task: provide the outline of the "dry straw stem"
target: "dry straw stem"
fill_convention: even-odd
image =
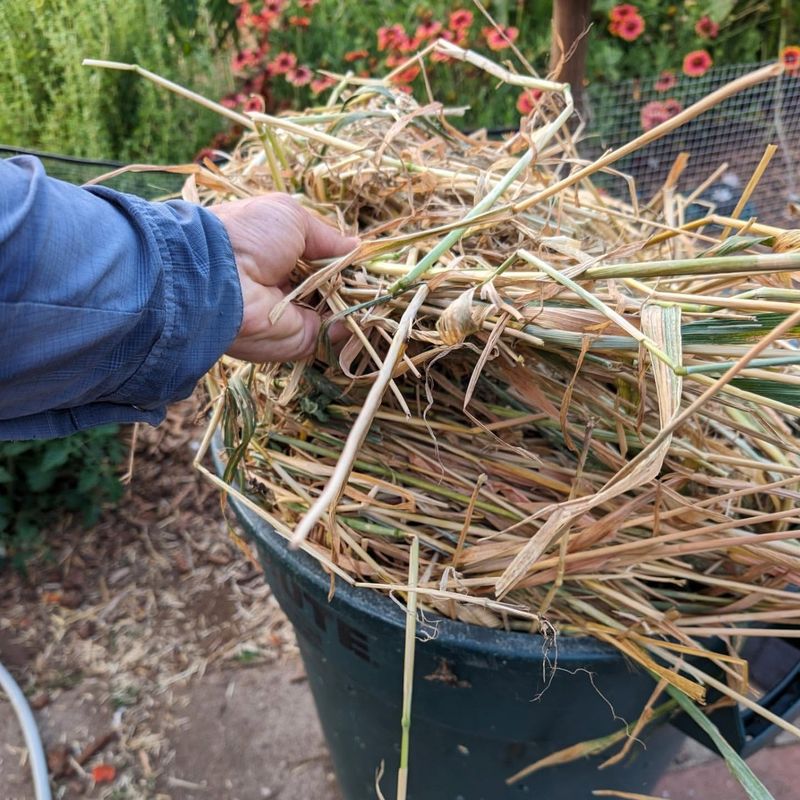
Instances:
[[[222,422],[230,473],[246,478],[246,492],[203,470],[206,477],[246,504],[286,538],[296,537],[330,574],[357,586],[417,598],[418,608],[478,624],[536,634],[542,624],[602,640],[690,697],[702,698],[708,685],[772,720],[740,687],[717,680],[712,666],[741,684],[742,662],[725,660],[708,648],[707,636],[720,635],[735,648],[746,636],[791,631],[800,617],[800,511],[800,349],[800,240],[765,221],[716,217],[682,225],[669,224],[659,204],[638,206],[599,195],[590,176],[737,92],[780,73],[778,64],[731,83],[664,125],[592,163],[584,162],[566,124],[570,97],[556,86],[506,142],[454,130],[444,108],[419,104],[378,77],[366,86],[344,76],[328,104],[256,120],[223,166],[189,175],[202,204],[277,188],[264,148],[268,139],[287,187],[308,207],[343,228],[357,229],[363,245],[345,259],[301,269],[304,279],[291,298],[347,318],[353,335],[338,353],[321,345],[317,360],[301,367],[266,365],[254,370],[247,401],[233,379],[240,366],[225,359],[211,377],[218,398],[197,464],[212,445],[212,431]],[[443,46],[455,69],[487,69],[491,81],[538,81]],[[411,537],[419,541],[419,586],[408,588]],[[737,234],[720,242],[720,230],[729,225]],[[680,661],[689,652],[704,655],[698,663]],[[391,378],[399,394],[381,391]],[[669,249],[679,236],[681,259]]]
[[[397,800],[405,800],[407,793],[407,787],[410,745],[410,732],[416,632],[417,592],[411,592],[408,596],[406,615],[403,681],[403,696],[401,726],[401,744],[397,783]],[[413,536],[411,540],[408,574],[408,588],[413,590],[417,588],[419,573],[419,540]]]

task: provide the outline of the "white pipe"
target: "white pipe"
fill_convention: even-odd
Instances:
[[[52,800],[46,759],[38,729],[33,714],[21,689],[6,668],[0,663],[0,686],[6,693],[15,712],[21,726],[28,751],[34,784],[34,789],[36,800]]]

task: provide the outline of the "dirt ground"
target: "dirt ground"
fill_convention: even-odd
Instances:
[[[89,531],[68,519],[50,533],[51,558],[32,565],[27,578],[7,571],[0,576],[0,661],[10,668],[28,695],[42,730],[53,777],[54,796],[66,800],[105,798],[116,800],[257,800],[261,798],[341,800],[290,627],[245,548],[237,547],[217,493],[190,468],[202,429],[196,422],[197,402],[188,401],[174,408],[161,428],[139,431],[131,486],[123,501]],[[741,796],[721,763],[701,748],[688,746],[659,787],[659,796],[680,800],[736,800]],[[0,698],[0,800],[34,800],[21,734],[8,703]],[[792,744],[757,755],[753,764],[767,779],[776,800],[797,800],[800,745]]]
[[[164,426],[139,431],[132,481],[123,501],[89,531],[67,519],[47,537],[53,551],[49,559],[33,564],[26,579],[7,570],[0,580],[0,660],[11,670],[28,695],[40,721],[58,798],[290,798],[308,796],[303,787],[331,783],[331,770],[291,631],[255,564],[233,543],[217,492],[192,471],[191,462],[202,429],[195,422],[197,402],[188,401],[174,408]],[[0,700],[0,799],[32,799],[22,740],[9,704]],[[114,780],[94,784],[93,767],[113,766]]]

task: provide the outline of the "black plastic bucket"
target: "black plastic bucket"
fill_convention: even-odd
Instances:
[[[589,800],[593,789],[605,788],[648,793],[666,769],[687,734],[710,746],[710,739],[685,715],[648,727],[623,762],[600,772],[597,768],[609,753],[545,769],[509,787],[505,779],[540,758],[571,745],[612,733],[638,718],[654,687],[653,679],[623,659],[619,652],[590,638],[560,637],[556,653],[540,635],[498,631],[436,617],[417,627],[408,800],[503,800],[525,796],[539,800]],[[404,609],[376,591],[354,589],[341,580],[329,602],[330,579],[309,555],[289,549],[286,541],[244,504],[231,497],[231,503],[251,540],[256,544],[267,581],[293,625],[344,800],[376,799],[375,774],[383,762],[382,793],[392,800],[399,752],[405,620]],[[800,715],[800,650],[796,639],[751,639],[745,649],[752,681],[763,689],[760,704],[788,720]],[[723,703],[710,717],[736,751],[747,757],[771,741],[779,729],[751,711]],[[708,701],[713,704],[720,697],[710,691]]]
[[[654,688],[653,679],[628,664],[616,651],[591,639],[561,637],[557,649],[545,652],[543,636],[499,631],[437,618],[421,628],[416,648],[411,731],[409,800],[499,800],[526,796],[538,800],[589,800],[593,788],[648,792],[669,764],[685,735],[670,725],[654,725],[623,763],[598,773],[597,767],[609,754],[543,770],[510,787],[504,780],[534,761],[567,746],[610,733],[637,719]],[[378,592],[354,589],[338,580],[334,597],[328,603],[329,579],[309,555],[289,550],[285,541],[252,512],[233,500],[235,510],[258,548],[267,581],[294,628],[343,796],[348,800],[375,798],[375,772],[383,761],[386,775],[381,784],[385,798],[392,798],[399,754],[405,611]]]

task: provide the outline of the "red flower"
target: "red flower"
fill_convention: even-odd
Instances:
[[[291,70],[295,68],[297,63],[297,59],[295,54],[284,51],[280,53],[270,62],[269,67],[270,73],[274,75],[286,74]]]
[[[626,41],[631,42],[635,41],[645,29],[645,21],[639,14],[633,14],[617,20],[613,20],[609,26],[609,29],[612,34]]]
[[[276,16],[281,14],[286,4],[286,0],[264,0],[262,7],[262,14],[267,13]]]
[[[620,21],[631,16],[639,15],[638,9],[636,6],[629,4],[619,4],[610,9],[609,14],[609,18],[613,21]]]
[[[694,77],[702,76],[711,67],[713,63],[711,56],[706,50],[697,50],[691,52],[686,55],[683,61],[683,71],[687,76]]]
[[[114,781],[116,776],[116,770],[113,765],[105,764],[98,764],[92,768],[91,772],[93,781],[97,784],[104,783],[110,783]]]
[[[449,20],[449,26],[452,31],[461,31],[471,26],[473,21],[473,13],[466,9],[458,9],[450,13]]]
[[[421,43],[416,37],[404,36],[395,41],[394,47],[402,53],[408,53],[416,51]]]
[[[439,38],[463,46],[466,42],[466,29],[453,31],[445,29],[441,33]],[[452,60],[451,57],[442,52],[434,51],[431,55],[431,59],[436,62],[446,63]]]
[[[695,32],[700,38],[707,39],[713,39],[717,37],[719,30],[719,23],[714,22],[709,16],[705,15],[699,19],[695,25]]]
[[[678,114],[682,110],[682,106],[675,98],[671,98],[664,101],[652,101],[644,105],[640,111],[640,119],[641,125],[644,131],[648,131]]]
[[[362,49],[345,53],[344,57],[344,61],[349,63],[366,58],[369,54],[367,50]]]
[[[330,76],[322,76],[312,80],[310,86],[311,90],[314,95],[317,95],[336,84],[337,80]]]
[[[245,50],[234,54],[231,61],[231,68],[234,73],[239,73],[250,67],[256,66],[259,61],[259,57],[257,53],[251,50]]]
[[[262,96],[254,94],[249,97],[244,104],[243,111],[248,112],[255,112],[264,113],[265,109],[265,102]]]
[[[377,34],[378,50],[381,51],[394,47],[396,43],[406,38],[405,28],[402,25],[396,24],[394,25],[382,27],[378,29]]]
[[[251,21],[251,7],[249,2],[243,2],[238,9],[236,23],[237,27],[241,29],[246,27]]]
[[[242,104],[246,99],[245,95],[239,93],[234,95],[228,95],[220,100],[220,104],[226,108],[233,109]]]
[[[386,57],[385,63],[387,67],[392,68],[396,67],[408,61],[408,58],[400,54],[396,53],[393,53]]]
[[[294,15],[290,16],[288,20],[289,24],[298,27],[309,27],[311,23],[311,19],[306,16],[298,16]]]
[[[510,26],[504,28],[501,26],[497,28],[484,28],[482,32],[490,49],[497,51],[505,49],[518,38],[519,32],[516,27]]]
[[[310,68],[306,66],[298,66],[287,71],[285,76],[287,81],[293,85],[298,87],[307,85],[311,83],[313,76],[313,74]]]
[[[673,71],[666,70],[661,72],[659,77],[654,84],[654,89],[659,92],[663,92],[668,91],[678,84],[677,78]]]
[[[792,45],[783,48],[781,55],[781,60],[786,71],[791,72],[797,72],[800,68],[800,47]]]
[[[299,6],[305,10],[311,10],[320,0],[298,0]]]
[[[517,99],[516,107],[520,114],[525,116],[531,113],[536,107],[542,95],[542,91],[538,89],[529,89],[522,92]]]
[[[428,20],[417,27],[415,34],[415,38],[419,41],[434,38],[442,31],[443,26],[439,21]]]
[[[393,83],[402,84],[407,84],[412,82],[420,73],[420,67],[417,65],[412,65],[392,77]]]

